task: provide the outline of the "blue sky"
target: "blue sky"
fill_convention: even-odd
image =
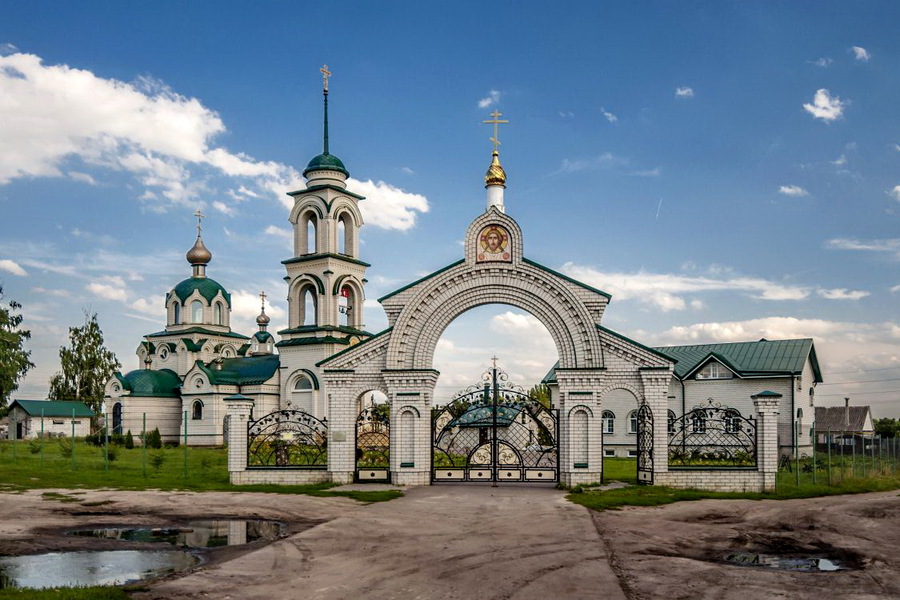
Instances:
[[[570,3],[555,12],[545,3],[258,3],[157,2],[150,4],[5,2],[0,27],[0,274],[6,297],[23,303],[36,370],[23,381],[17,397],[41,397],[58,365],[57,350],[86,307],[98,314],[109,344],[127,369],[138,367],[134,351],[143,334],[162,329],[164,293],[190,272],[183,255],[193,242],[194,209],[206,211],[204,238],[215,256],[208,272],[235,294],[235,328],[250,333],[261,288],[270,295],[274,328],[284,325],[283,259],[289,256],[286,192],[299,186],[299,172],[321,148],[321,64],[331,67],[331,151],[343,159],[365,200],[362,257],[370,263],[366,323],[375,332],[387,324],[375,298],[459,258],[465,226],[484,209],[483,174],[490,160],[490,128],[480,123],[496,108],[511,122],[501,130],[501,157],[508,175],[507,210],[525,230],[525,255],[613,294],[604,324],[650,345],[814,336],[826,377],[819,402],[871,403],[878,416],[900,416],[900,245],[900,42],[894,32],[900,13],[897,3],[755,2]],[[502,305],[469,311],[447,329],[436,356],[444,394],[474,379],[495,352],[518,381],[530,385],[555,359],[555,349],[539,322]]]

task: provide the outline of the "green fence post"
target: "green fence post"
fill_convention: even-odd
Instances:
[[[799,428],[799,423],[795,421],[794,425],[795,433],[795,446],[796,474],[796,484],[798,488],[800,485],[800,474],[801,466],[799,461],[800,457],[799,452],[799,437],[800,433]]]
[[[187,445],[188,439],[188,423],[187,418],[188,412],[184,411],[183,417],[184,427],[184,479],[188,479],[188,449]]]
[[[104,413],[104,428],[105,450],[105,472],[109,472],[109,440],[108,417],[108,413]]]
[[[70,436],[71,444],[71,470],[75,470],[75,410],[74,407],[72,411],[71,430],[71,438]]]
[[[812,457],[813,463],[813,484],[815,485],[817,482],[817,447],[818,433],[816,427],[815,421],[813,421],[812,429],[813,437],[812,443],[813,449],[813,453]]]
[[[855,457],[856,453],[855,448],[856,450],[855,433],[854,435],[853,446],[851,458],[851,476],[855,477]]]
[[[846,439],[844,435],[842,435],[840,447],[840,478],[841,484],[845,477],[845,468],[844,453],[845,439]]]
[[[12,425],[15,432],[13,436],[13,462],[17,464],[17,448],[19,436],[18,419],[12,420]]]
[[[142,453],[143,475],[145,479],[147,476],[147,445],[146,422],[146,413],[143,413],[143,418],[142,433],[141,437],[142,441]]]
[[[873,474],[874,476],[875,466],[875,447],[874,440],[875,442],[875,437],[873,434],[872,439],[872,449],[871,454],[872,468]]]
[[[828,469],[828,485],[831,486],[832,484],[832,472],[831,449],[831,445],[832,435],[830,430],[827,436],[827,447]]]
[[[41,431],[40,454],[41,466],[43,469],[44,463],[44,408],[41,411]]]

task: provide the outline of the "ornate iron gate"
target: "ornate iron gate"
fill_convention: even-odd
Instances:
[[[327,468],[327,422],[300,410],[278,410],[248,423],[248,469],[268,468],[323,469]]]
[[[382,404],[374,404],[359,413],[356,423],[356,472],[355,479],[359,482],[390,482],[390,438],[389,403]]]
[[[637,480],[638,484],[653,485],[653,414],[649,405],[644,403],[639,406],[637,413]]]
[[[488,481],[523,482],[558,481],[558,414],[531,397],[519,386],[509,382],[507,374],[495,366],[482,375],[482,382],[458,392],[447,406],[433,410],[432,480],[465,482]]]
[[[697,406],[672,422],[669,433],[668,452],[669,470],[700,468],[757,468],[757,427],[753,419],[743,417],[738,410],[716,403],[710,398],[705,405]]]

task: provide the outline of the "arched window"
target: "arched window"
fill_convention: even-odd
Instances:
[[[741,432],[742,426],[742,419],[739,412],[735,410],[728,410],[725,415],[725,420],[724,424],[726,433],[736,434]]]
[[[347,234],[347,230],[343,214],[338,220],[337,225],[337,246],[338,252],[345,254],[349,254],[347,250],[347,242],[346,238]]]
[[[667,432],[670,436],[675,433],[675,427],[676,415],[673,410],[668,410],[667,428]]]
[[[310,212],[306,223],[306,247],[305,249],[307,254],[311,254],[317,252],[317,220],[315,215]]]
[[[203,323],[203,304],[198,300],[196,300],[191,303],[191,323]]]
[[[304,375],[300,375],[293,385],[292,394],[292,404],[298,409],[312,414],[313,385],[309,378]]]
[[[224,325],[223,314],[223,308],[221,302],[216,302],[214,305],[214,324],[219,325]]]
[[[181,319],[180,312],[180,305],[179,303],[175,303],[173,307],[174,308],[173,323],[174,324],[176,325],[180,324]]]
[[[615,414],[611,411],[606,410],[602,412],[602,434],[614,434],[615,430],[614,424],[615,422]]]
[[[300,305],[301,315],[301,325],[317,325],[317,297],[314,289],[311,285],[302,289],[300,295],[301,307]]]
[[[706,434],[706,416],[702,411],[698,411],[691,416],[691,434]]]
[[[628,415],[628,428],[627,433],[632,434],[636,434],[638,429],[637,411],[631,411]]]
[[[195,400],[192,405],[192,420],[201,420],[203,417],[203,403],[199,400]]]
[[[123,423],[123,410],[122,403],[115,403],[113,407],[112,433],[118,435],[122,435]]]

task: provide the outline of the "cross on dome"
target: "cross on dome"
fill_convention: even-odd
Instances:
[[[494,128],[493,137],[488,139],[494,143],[493,152],[498,154],[498,146],[502,143],[499,141],[498,128],[499,124],[508,124],[509,120],[502,120],[498,118],[503,114],[495,109],[490,115],[494,119],[482,121],[485,124],[493,124]]]

